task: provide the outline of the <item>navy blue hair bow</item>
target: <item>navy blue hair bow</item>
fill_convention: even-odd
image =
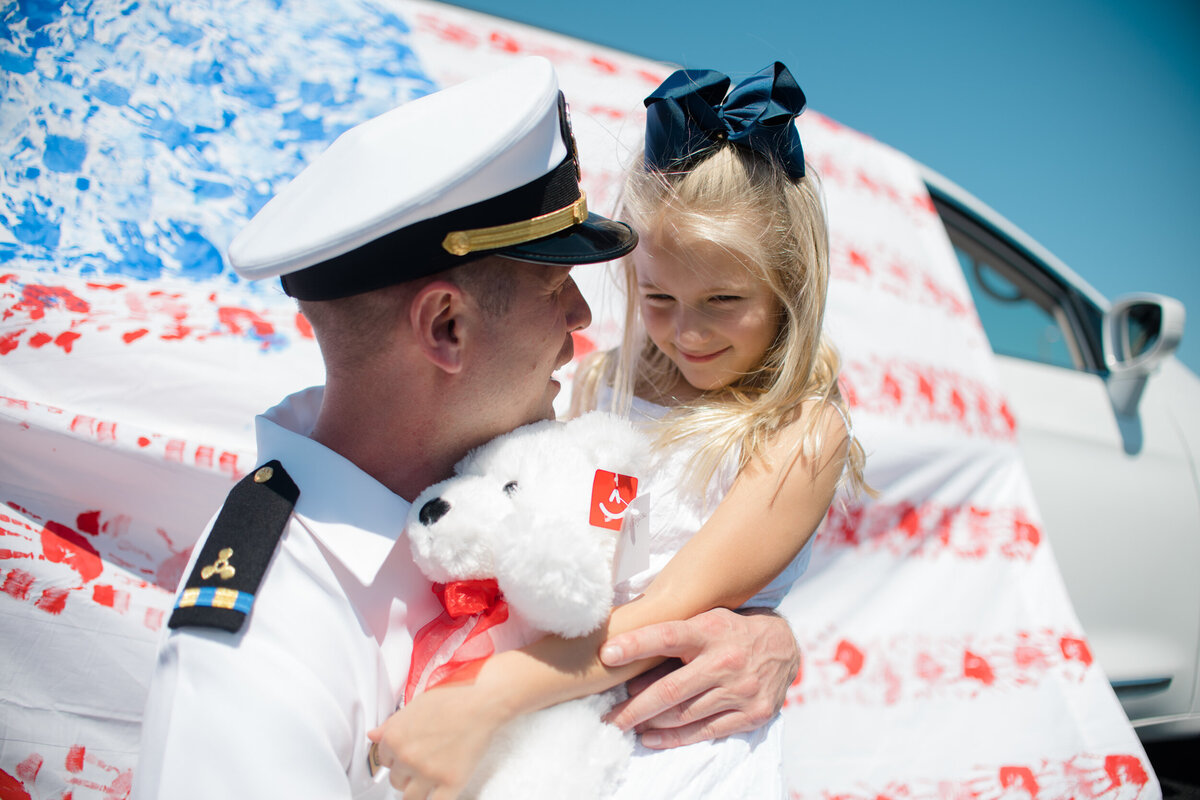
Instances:
[[[711,70],[677,70],[644,100],[647,110],[645,161],[647,168],[663,171],[688,167],[694,157],[725,139],[780,162],[794,181],[805,175],[803,150],[793,120],[805,108],[806,98],[788,69],[779,61],[737,84],[725,97],[731,81],[727,75]]]

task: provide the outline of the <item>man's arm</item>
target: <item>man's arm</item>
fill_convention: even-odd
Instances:
[[[283,659],[247,640],[234,644],[224,631],[172,632],[161,648],[144,715],[139,762],[134,772],[134,800],[208,798],[308,797],[351,798],[352,790],[344,762],[346,754],[354,751],[354,734],[337,702],[301,663]]]
[[[623,729],[637,729],[646,748],[664,749],[753,730],[767,723],[783,706],[786,691],[798,673],[801,655],[789,625],[782,617],[767,609],[748,609],[740,613],[718,608],[698,615],[686,621],[654,624],[613,637],[601,649],[601,660],[610,668],[653,657],[675,658],[629,681],[630,699],[615,708],[608,719]]]

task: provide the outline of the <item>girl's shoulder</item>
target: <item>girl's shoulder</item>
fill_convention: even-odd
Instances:
[[[817,420],[817,425],[823,428],[826,433],[844,433],[850,441],[854,436],[850,418],[840,399],[826,399],[819,396],[812,396],[801,403],[802,414],[815,416]]]
[[[852,438],[853,434],[849,415],[843,408],[839,399],[827,398],[817,395],[813,395],[802,400],[783,418],[778,430],[813,429],[829,434],[841,433]]]
[[[823,464],[844,461],[853,441],[853,433],[849,417],[838,402],[814,396],[803,400],[786,416],[767,438],[761,452],[768,461],[780,458],[790,461],[798,457],[807,460],[815,458]]]

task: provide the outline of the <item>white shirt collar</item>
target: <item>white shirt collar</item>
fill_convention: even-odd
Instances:
[[[411,503],[392,492],[341,455],[309,438],[321,405],[324,387],[312,387],[289,396],[278,405],[255,418],[259,463],[277,458],[301,491],[294,513],[330,553],[364,585],[371,585],[396,542],[401,538]]]

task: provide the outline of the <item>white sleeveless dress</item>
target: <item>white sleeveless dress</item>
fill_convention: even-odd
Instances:
[[[783,743],[782,718],[778,714],[771,722],[755,731],[668,750],[649,750],[638,743],[625,781],[614,796],[620,800],[641,800],[661,798],[706,800],[784,798],[786,794],[782,769]],[[628,602],[642,592],[673,556],[703,526],[730,488],[737,473],[739,453],[733,452],[723,461],[703,497],[684,488],[684,476],[695,446],[686,441],[672,451],[658,455],[649,476],[650,559],[648,568],[622,579],[616,588],[616,603]],[[809,564],[812,537],[796,557],[765,589],[744,606],[775,608]],[[650,424],[667,413],[668,408],[635,398],[630,416],[635,423]]]

